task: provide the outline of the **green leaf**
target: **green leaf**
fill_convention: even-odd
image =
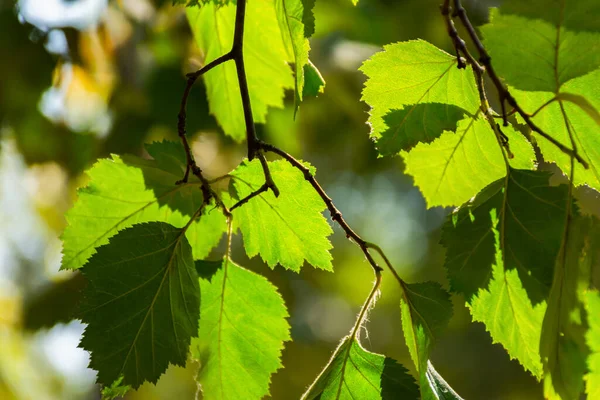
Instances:
[[[404,284],[401,297],[401,305],[402,325],[406,343],[413,361],[416,367],[421,394],[421,398],[427,400],[437,398],[427,376],[430,351],[438,337],[446,327],[452,315],[452,304],[448,293],[437,282],[425,282],[427,283]]]
[[[324,92],[325,85],[325,81],[320,72],[309,59],[307,66],[306,64],[304,67],[304,75],[305,79],[303,91],[303,97],[316,97]]]
[[[513,89],[512,93],[526,112],[533,113],[542,107],[535,115],[533,120],[541,129],[566,146],[572,148],[570,136],[572,135],[577,146],[578,152],[583,159],[587,161],[590,167],[586,170],[580,163],[575,163],[574,184],[578,186],[586,184],[595,189],[600,191],[600,127],[590,114],[591,110],[571,101],[565,101],[560,93],[558,100],[543,106],[550,100],[555,97],[552,93],[544,92],[524,92]],[[600,108],[600,87],[597,83],[600,79],[600,68],[584,76],[572,80],[563,85],[561,90],[572,95],[581,96],[589,107],[593,108],[597,113]],[[533,133],[545,160],[549,162],[555,162],[566,175],[570,177],[571,165],[570,156],[564,153],[547,140]]]
[[[518,0],[507,0],[502,3],[502,11],[508,14],[516,14],[533,19],[542,19],[554,26],[562,26],[570,30],[600,31],[600,21],[597,17],[600,13],[600,4],[595,0],[579,0],[575,1],[559,0],[530,0],[526,1]]]
[[[313,14],[311,9],[305,10],[305,2],[301,0],[276,0],[275,7],[280,30],[283,36],[284,43],[291,54],[290,59],[294,61],[295,83],[295,108],[296,112],[303,97],[303,93],[305,81],[305,66],[307,66],[309,61],[308,57],[310,46],[308,41],[309,33],[305,27],[304,22],[306,14]]]
[[[566,237],[565,247],[558,258],[554,279],[542,328],[540,353],[544,367],[544,396],[549,399],[578,399],[583,391],[583,378],[586,371],[586,359],[588,351],[585,342],[585,333],[587,326],[584,309],[585,298],[583,294],[588,287],[591,277],[591,269],[594,253],[600,244],[600,225],[596,219],[573,216]]]
[[[371,106],[369,122],[371,126],[371,134],[374,139],[378,139],[390,128],[383,119],[391,110],[404,110],[411,120],[404,124],[410,137],[422,137],[421,129],[428,129],[429,118],[422,118],[425,111],[435,113],[434,119],[444,120],[446,125],[450,123],[450,115],[456,117],[455,123],[461,118],[455,111],[449,110],[454,106],[464,110],[465,114],[474,115],[479,107],[479,98],[472,72],[458,69],[455,57],[424,41],[416,40],[384,46],[384,51],[376,54],[364,63],[361,69],[368,77],[363,92],[362,100]],[[417,104],[438,103],[434,106],[422,108],[421,112],[414,113],[412,110]],[[384,153],[391,154],[391,150],[379,149]],[[440,113],[448,113],[448,116],[440,116]],[[445,109],[441,104],[449,105]]]
[[[254,121],[258,123],[265,123],[268,107],[283,108],[284,90],[294,88],[294,83],[290,68],[286,63],[288,56],[277,20],[274,0],[252,0],[247,3],[244,38],[244,60]],[[225,133],[238,142],[244,140],[246,131],[238,79],[233,61],[228,61],[203,75],[206,86],[210,112],[214,115]],[[188,19],[198,46],[204,55],[206,64],[230,51],[232,47],[236,6],[232,4],[217,6],[213,4],[207,4],[200,8],[186,8]]]
[[[97,247],[108,243],[109,239],[120,230],[142,222],[163,221],[180,228],[184,226],[204,201],[197,178],[191,176],[188,183],[179,185],[174,184],[183,177],[186,163],[184,150],[180,144],[165,141],[150,144],[145,147],[155,160],[149,160],[127,155],[121,156],[113,155],[111,159],[100,159],[87,173],[90,179],[86,187],[79,189],[77,203],[65,214],[68,225],[62,235],[63,247],[63,255],[62,268],[73,269],[81,267],[95,251]],[[220,210],[210,205],[201,217],[193,223],[185,233],[192,247],[194,258],[198,259],[207,256],[211,249],[216,246],[226,229],[225,219]]]
[[[419,187],[425,198],[428,207],[443,206],[457,206],[463,204],[492,182],[506,175],[506,166],[502,152],[494,133],[485,118],[466,118],[459,122],[457,132],[445,132],[431,143],[420,143],[409,152],[404,151],[400,153],[406,164],[406,173],[414,177],[415,185]],[[516,168],[529,169],[533,168],[535,155],[529,142],[510,126],[502,129],[509,140],[510,149],[516,157],[509,162]]]
[[[302,173],[283,160],[268,162],[273,179],[280,191],[280,195],[277,199],[271,191],[264,192],[233,211],[234,223],[242,231],[246,252],[250,258],[258,254],[272,268],[279,263],[284,267],[298,272],[305,261],[317,268],[332,270],[331,256],[329,251],[332,247],[328,237],[333,231],[322,213],[326,209],[326,205],[312,187],[304,178]],[[264,185],[264,175],[260,162],[255,160],[251,162],[245,161],[232,173],[233,179],[230,189],[233,199],[238,200],[243,198]]]
[[[162,222],[152,222],[133,226],[120,232],[111,239],[109,244],[100,247],[81,271],[88,282],[78,315],[87,326],[79,346],[91,352],[90,367],[98,371],[98,382],[109,386],[123,375],[122,384],[137,388],[145,381],[155,383],[170,364],[185,366],[191,339],[197,335],[200,304],[200,292],[192,256],[192,250],[182,230]]]
[[[534,20],[515,15],[505,14],[504,8],[491,10],[489,23],[480,28],[485,38],[484,43],[493,60],[493,64],[500,76],[506,79],[508,84],[522,90],[557,92],[563,84],[571,79],[584,75],[600,66],[600,34],[588,32],[572,32],[563,27],[563,15],[571,15],[578,2],[562,0],[559,9],[549,11],[559,15],[550,22],[538,19]],[[541,9],[551,9],[551,5],[545,3]],[[510,45],[506,42],[510,37]]]
[[[550,290],[555,262],[561,247],[564,231],[568,190],[566,186],[550,187],[548,182],[549,174],[544,172],[511,169],[506,177],[485,188],[473,201],[457,210],[443,227],[442,243],[447,247],[446,263],[451,290],[464,294],[468,301],[481,289],[486,289],[492,276],[493,265],[497,263],[498,258],[494,230],[498,231],[503,262],[502,269],[517,272],[532,302],[539,303],[546,299]],[[497,226],[489,217],[493,213],[499,220],[501,225]]]
[[[418,388],[413,378],[403,366],[391,358],[369,352],[363,348],[359,341],[349,335],[344,338],[334,353],[327,366],[321,373],[314,383],[309,387],[302,397],[303,400],[356,399],[370,400],[375,399],[417,399],[419,395]]]
[[[455,212],[444,226],[442,241],[447,248],[446,265],[452,290],[465,294],[474,320],[484,323],[494,342],[502,344],[511,358],[515,358],[539,380],[542,376],[542,363],[539,354],[542,322],[546,311],[546,300],[549,296],[555,264],[561,248],[565,230],[566,210],[569,192],[565,185],[554,187],[549,186],[549,173],[511,169],[505,179],[495,182],[469,203]]]
[[[587,360],[587,365],[589,372],[585,375],[586,387],[586,393],[589,399],[594,399],[600,397],[600,295],[597,290],[585,292],[585,307],[588,317],[589,329],[586,334],[586,342],[591,352]]]
[[[584,97],[580,95],[565,92],[557,93],[556,99],[561,100],[568,101],[573,103],[580,107],[586,114],[595,121],[597,125],[600,125],[600,112]]]
[[[290,340],[289,326],[286,320],[288,314],[282,299],[274,286],[263,277],[241,267],[226,258],[221,267],[210,281],[201,279],[200,286],[202,294],[201,323],[198,338],[193,340],[192,349],[193,356],[199,359],[201,365],[198,376],[205,399],[260,399],[269,394],[270,376],[282,366],[280,359],[284,341]]]
[[[376,147],[380,154],[384,156],[396,154],[402,150],[408,150],[418,144],[419,142],[428,143],[439,137],[443,131],[456,131],[458,122],[463,118],[465,114],[464,110],[458,107],[450,105],[438,103],[422,103],[403,109],[393,110],[384,116],[384,121],[388,128],[381,135],[376,141]]]
[[[539,354],[539,348],[542,322],[546,308],[543,302],[533,306],[521,282],[517,270],[505,270],[502,253],[500,233],[497,227],[499,220],[494,208],[491,212],[493,234],[495,241],[496,258],[492,270],[492,277],[487,289],[481,289],[471,301],[469,307],[474,321],[483,322],[495,343],[501,343],[507,351],[511,359],[515,358],[539,380],[542,376],[542,366]]]

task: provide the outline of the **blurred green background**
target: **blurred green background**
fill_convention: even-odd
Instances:
[[[142,143],[165,138],[176,140],[177,111],[185,83],[184,74],[199,67],[201,58],[193,42],[182,7],[172,7],[170,1],[132,0],[0,0],[0,399],[100,399],[94,371],[87,369],[88,355],[76,346],[84,326],[68,319],[83,281],[77,273],[59,272],[61,253],[59,236],[65,225],[64,214],[76,198],[76,189],[86,183],[85,169],[111,152],[144,155]],[[386,44],[420,37],[450,52],[438,0],[361,0],[355,8],[349,0],[318,0],[315,7],[316,31],[311,43],[311,57],[328,83],[323,94],[304,103],[293,121],[293,93],[288,93],[285,109],[271,109],[266,125],[257,127],[261,136],[317,167],[319,180],[356,232],[385,249],[401,276],[410,282],[436,280],[446,285],[443,267],[444,251],[439,242],[441,224],[449,210],[426,209],[421,194],[404,174],[400,158],[377,158],[366,123],[368,107],[359,100],[364,78],[357,67]],[[341,338],[348,333],[373,281],[371,269],[359,251],[336,226],[333,238],[334,274],[305,267],[300,274],[264,266],[259,259],[248,260],[236,237],[233,256],[235,261],[268,277],[280,289],[289,310],[293,341],[287,344],[282,356],[285,367],[272,377],[271,395],[275,399],[297,399],[326,363]],[[467,399],[541,399],[541,386],[489,338],[482,324],[472,324],[462,297],[454,297],[455,314],[447,332],[432,354],[434,365],[456,391]],[[198,162],[210,177],[224,174],[236,166],[244,156],[245,144],[236,144],[224,136],[209,113],[204,89],[200,81],[193,90],[189,104],[189,131]],[[414,372],[401,331],[399,297],[395,283],[385,274],[382,293],[363,334],[363,344],[370,350],[397,359]],[[187,368],[170,368],[156,386],[146,384],[126,399],[188,399],[197,395],[193,377],[199,365],[190,361]],[[484,23],[492,1],[463,1],[473,21]],[[223,251],[222,246],[214,251],[215,258]]]

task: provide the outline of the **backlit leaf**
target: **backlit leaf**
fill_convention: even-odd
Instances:
[[[434,343],[446,327],[452,315],[452,305],[449,295],[438,283],[432,282],[408,284],[403,285],[401,303],[402,325],[407,346],[417,371],[422,400],[437,399],[433,391],[434,387],[430,383],[427,375],[428,371],[429,355]]]
[[[600,295],[597,290],[589,291],[585,294],[585,307],[588,317],[589,329],[586,334],[586,342],[591,352],[587,360],[587,365],[589,372],[585,375],[586,387],[586,392],[589,399],[597,398],[600,394]]]
[[[468,301],[480,289],[486,289],[492,276],[492,265],[497,263],[496,244],[494,229],[499,230],[500,246],[503,257],[503,270],[516,270],[531,300],[535,303],[543,302],[547,297],[551,286],[554,267],[561,245],[564,229],[568,191],[566,186],[550,187],[548,181],[550,174],[543,172],[510,169],[508,176],[495,182],[482,191],[472,202],[465,205],[455,212],[444,226],[443,230],[442,243],[447,247],[446,266],[452,290],[464,294]],[[499,226],[493,224],[490,216],[493,212],[501,222]]]
[[[589,163],[589,169],[584,168],[580,163],[575,162],[574,181],[575,186],[586,184],[595,189],[600,191],[600,127],[590,114],[591,110],[587,110],[576,103],[562,98],[544,106],[543,105],[554,97],[553,93],[544,92],[526,92],[514,90],[514,95],[526,112],[533,113],[540,107],[544,107],[534,116],[533,120],[540,128],[567,147],[572,148],[570,136],[572,135],[578,150],[579,155]],[[596,111],[600,110],[600,68],[584,76],[569,81],[561,87],[561,91],[582,97],[588,106]],[[534,132],[534,136],[546,161],[555,162],[566,175],[570,177],[571,163],[570,156],[564,153],[554,145]]]
[[[244,246],[249,257],[259,255],[272,268],[278,264],[298,272],[305,261],[317,268],[332,270],[331,257],[329,251],[332,247],[328,237],[333,231],[322,213],[326,207],[324,202],[305,179],[302,173],[283,160],[269,162],[269,167],[275,182],[281,193],[277,199],[271,191],[264,192],[233,211],[234,222],[241,230],[244,241]],[[261,187],[264,182],[264,177],[260,162],[255,160],[251,162],[244,161],[233,173],[231,190],[233,199],[241,199]]]
[[[62,268],[74,269],[82,266],[95,251],[98,246],[108,243],[109,239],[120,230],[142,222],[163,221],[180,228],[184,226],[204,201],[197,178],[191,176],[188,183],[176,185],[176,181],[182,179],[185,169],[185,154],[182,146],[178,143],[164,141],[150,144],[146,147],[154,161],[128,155],[119,156],[113,155],[111,159],[100,159],[87,173],[90,179],[88,185],[78,190],[78,199],[73,207],[65,214],[68,225],[62,235],[63,245],[63,255]],[[195,221],[185,233],[192,248],[195,259],[204,258],[219,241],[226,229],[225,219],[221,211],[212,206],[208,206],[203,216]]]
[[[508,84],[522,90],[551,92],[556,93],[562,85],[572,79],[586,74],[600,66],[600,33],[584,32],[574,32],[563,27],[563,15],[568,15],[578,2],[562,0],[558,6],[561,11],[553,10],[558,16],[551,22],[538,19],[530,19],[505,13],[503,8],[491,10],[489,23],[480,28],[484,37],[484,44],[492,57],[494,66]],[[551,10],[552,5],[546,4],[542,8]],[[505,40],[510,36],[510,44]]]
[[[502,152],[495,135],[488,123],[483,117],[465,119],[459,122],[457,132],[445,132],[431,143],[420,143],[408,152],[400,152],[406,163],[406,173],[414,177],[415,185],[419,187],[429,207],[442,206],[457,206],[463,204],[492,182],[506,175],[506,166]],[[515,168],[532,169],[535,157],[532,147],[525,138],[511,127],[504,127],[503,131],[509,139],[510,148],[515,156],[510,162]]]
[[[294,62],[295,80],[295,105],[296,111],[303,97],[305,81],[305,66],[309,65],[308,55],[310,47],[308,40],[310,27],[305,29],[304,20],[305,14],[312,13],[312,10],[305,10],[305,2],[301,0],[276,0],[275,5],[279,27],[283,36],[286,47],[292,47],[288,50],[292,57],[288,57]]]
[[[286,320],[288,316],[283,300],[274,286],[263,277],[241,267],[229,260],[225,259],[220,269],[212,276],[211,280],[200,279],[200,288],[202,293],[201,322],[198,337],[192,341],[192,355],[201,361],[198,377],[205,399],[260,399],[269,393],[270,376],[282,366],[280,357],[284,342],[290,339],[289,326]]]
[[[404,127],[402,134],[411,137],[421,137],[420,129],[428,129],[429,119],[426,114],[435,113],[434,119],[444,120],[444,124],[433,122],[438,129],[461,120],[462,113],[471,115],[475,114],[479,107],[479,99],[472,72],[464,69],[458,69],[455,57],[424,41],[416,40],[385,46],[383,52],[377,53],[364,63],[361,69],[368,77],[363,92],[362,100],[371,106],[369,121],[372,138],[379,139],[389,128],[394,132],[399,128],[388,125],[384,118],[392,110],[403,110],[406,122],[400,125]],[[389,154],[394,152],[381,147],[381,154]],[[418,104],[422,104],[416,113],[412,111]],[[438,137],[441,131],[429,133]],[[456,106],[463,111],[460,114],[455,111]],[[435,105],[424,105],[429,103],[438,103]],[[388,137],[395,134],[386,133]],[[440,117],[440,113],[448,115]]]
[[[558,258],[554,280],[549,299],[547,311],[543,322],[540,352],[544,368],[544,394],[547,399],[560,399],[579,398],[584,388],[583,379],[586,369],[587,350],[584,337],[587,325],[584,309],[584,293],[589,286],[592,263],[598,263],[600,251],[600,225],[596,219],[590,217],[585,218],[574,215],[571,220],[566,239],[565,248]]]
[[[413,378],[403,366],[391,358],[366,351],[357,339],[346,336],[336,350],[327,366],[302,397],[303,400],[356,399],[372,400],[379,399],[417,399],[420,394]]]

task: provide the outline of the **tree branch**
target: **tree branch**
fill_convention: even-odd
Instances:
[[[229,211],[218,198],[210,186],[210,182],[204,177],[195,160],[186,136],[186,109],[188,97],[192,87],[198,78],[215,67],[231,59],[235,63],[242,103],[247,136],[248,154],[249,161],[258,156],[264,171],[267,188],[272,190],[277,198],[280,192],[272,178],[264,155],[258,153],[258,140],[252,114],[251,104],[243,57],[243,43],[245,19],[246,0],[238,0],[236,10],[233,44],[229,52],[219,57],[195,72],[187,74],[187,84],[182,97],[178,119],[178,134],[181,140],[186,154],[187,164],[184,176],[178,183],[184,183],[188,180],[190,171],[202,181],[202,189],[204,194],[213,197],[227,215]]]
[[[230,209],[230,211],[232,211],[241,206],[245,204],[250,200],[256,196],[268,190],[269,188],[267,183],[265,182],[260,188],[254,191],[234,204]]]
[[[491,58],[477,34],[467,15],[466,11],[462,5],[460,0],[453,0],[454,6],[453,11],[449,4],[449,0],[445,0],[442,6],[442,14],[454,25],[449,15],[452,11],[452,17],[458,17],[467,31],[470,38],[479,53],[479,61],[497,89],[501,108],[501,113],[503,120],[503,125],[508,126],[507,116],[505,104],[508,103],[523,119],[530,129],[552,143],[564,153],[574,158],[587,169],[589,165],[578,153],[576,149],[570,149],[537,126],[532,120],[529,114],[524,111],[501,80],[495,71],[491,62]],[[468,51],[462,39],[455,32],[455,37],[449,32],[456,48],[459,43],[463,43],[463,54],[467,55]]]
[[[244,205],[253,198],[270,189],[276,197],[280,194],[270,172],[268,164],[262,151],[273,152],[286,160],[294,167],[302,172],[305,178],[326,204],[332,218],[344,231],[347,237],[357,244],[364,254],[375,273],[377,280],[376,286],[365,305],[368,308],[380,283],[382,269],[375,260],[369,250],[374,249],[380,254],[391,271],[400,284],[404,286],[404,282],[399,276],[381,249],[377,246],[364,240],[350,227],[334,204],[332,200],[325,192],[307,167],[286,152],[270,144],[260,141],[257,136],[252,114],[251,104],[243,56],[243,42],[246,4],[246,0],[237,0],[233,45],[231,51],[213,61],[201,69],[192,74],[188,74],[188,82],[182,99],[179,116],[178,131],[185,149],[188,165],[183,181],[186,181],[190,170],[201,180],[203,193],[215,199],[226,215],[230,220],[232,211]],[[241,96],[247,133],[248,159],[259,158],[265,177],[265,183],[257,190],[240,200],[229,209],[222,202],[209,185],[217,180],[208,181],[202,174],[194,159],[186,137],[186,105],[190,90],[197,78],[207,71],[228,60],[233,60],[235,64]]]

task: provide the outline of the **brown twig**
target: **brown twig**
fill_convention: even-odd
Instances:
[[[178,122],[178,129],[186,154],[188,164],[186,172],[182,181],[186,181],[190,170],[201,180],[203,193],[213,198],[230,219],[231,212],[247,203],[253,198],[268,190],[272,191],[277,198],[280,193],[273,179],[263,151],[273,152],[286,160],[293,166],[302,172],[305,178],[323,200],[331,214],[331,218],[343,229],[347,237],[356,243],[362,251],[378,278],[382,269],[377,263],[370,252],[370,248],[374,249],[381,255],[392,272],[402,286],[404,283],[380,248],[364,240],[350,227],[334,204],[332,200],[325,192],[307,167],[286,152],[270,144],[260,141],[257,136],[253,119],[247,79],[245,71],[243,52],[243,43],[246,0],[238,0],[237,5],[232,49],[224,55],[216,59],[199,70],[187,75],[188,81],[182,99]],[[201,170],[196,164],[186,137],[186,106],[188,97],[193,85],[198,78],[211,69],[229,60],[234,60],[240,89],[246,128],[249,159],[258,158],[261,164],[265,178],[265,183],[258,189],[240,200],[228,210],[209,185],[216,180],[210,181],[203,177]]]
[[[201,169],[197,166],[186,136],[186,109],[188,97],[192,87],[198,78],[215,67],[225,62],[233,60],[235,64],[241,96],[245,123],[248,149],[247,155],[250,161],[257,156],[260,160],[268,187],[272,190],[275,196],[279,197],[279,191],[271,176],[267,163],[262,154],[258,154],[258,140],[252,114],[251,104],[244,62],[243,45],[245,18],[246,0],[238,0],[236,11],[233,43],[230,51],[214,60],[197,71],[186,75],[188,79],[182,99],[178,116],[178,133],[183,145],[186,155],[187,163],[185,175],[179,182],[187,182],[190,171],[200,179],[203,185],[209,187],[210,183],[203,177]],[[207,193],[213,190],[206,189]]]
[[[450,16],[451,12],[451,8],[449,4],[449,0],[445,0],[440,8],[445,22],[448,34],[452,41],[458,55],[458,69],[466,68],[465,62],[460,56],[461,52],[466,58],[466,64],[470,65],[473,71],[480,99],[480,109],[483,113],[490,127],[494,132],[500,145],[505,149],[509,158],[514,158],[510,148],[508,138],[502,131],[500,127],[494,120],[495,114],[491,108],[488,100],[484,82],[484,77],[485,69],[472,55],[468,49],[464,40],[459,35],[453,20]],[[503,118],[505,118],[505,112],[503,108]]]
[[[237,208],[245,204],[250,200],[256,196],[262,193],[267,191],[269,188],[267,183],[265,182],[260,188],[254,191],[240,200],[231,207],[230,210],[231,212]]]

